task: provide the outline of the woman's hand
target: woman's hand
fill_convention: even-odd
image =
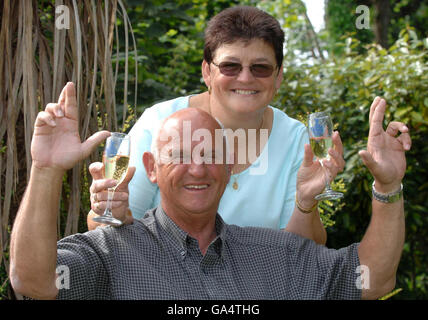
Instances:
[[[332,135],[332,139],[334,147],[329,149],[330,159],[323,159],[323,167],[319,160],[314,160],[314,156],[309,144],[305,144],[304,158],[301,166],[299,169],[297,177],[297,183],[296,196],[299,203],[305,208],[312,208],[317,201],[313,198],[324,190],[327,178],[330,182],[335,178],[339,172],[343,171],[345,164],[343,157],[343,146],[339,134],[336,130]]]

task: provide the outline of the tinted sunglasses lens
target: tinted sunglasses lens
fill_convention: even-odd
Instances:
[[[274,68],[272,65],[268,64],[254,64],[250,66],[250,70],[254,77],[264,78],[265,77],[269,77],[272,75]],[[225,62],[221,62],[223,63],[220,63],[218,67],[219,67],[221,73],[227,76],[236,76],[240,73],[242,69],[242,65],[238,63]]]
[[[224,62],[219,64],[219,68],[221,73],[227,76],[235,76],[239,74],[242,69],[242,68],[241,64],[235,63]]]
[[[252,73],[255,77],[261,77],[259,78],[270,77],[272,74],[274,69],[273,66],[272,66],[268,64],[255,64],[250,66],[250,69]]]

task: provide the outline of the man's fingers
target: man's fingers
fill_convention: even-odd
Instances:
[[[56,117],[60,118],[64,116],[63,110],[62,109],[60,105],[61,104],[53,103],[49,103],[48,105],[47,103],[45,110],[46,112],[50,112],[52,114]]]
[[[101,179],[99,180],[94,180],[91,185],[90,189],[90,193],[92,194],[101,192],[108,189],[108,188],[112,188],[116,186],[118,182],[112,179]]]
[[[374,110],[373,111],[372,118],[370,123],[370,127],[369,136],[375,136],[381,134],[382,131],[383,133],[383,123],[384,115],[386,107],[386,102],[384,99],[380,99],[379,103],[376,105]]]
[[[396,136],[398,132],[400,132],[404,133],[409,131],[407,127],[402,122],[398,122],[394,121],[389,123],[387,128],[385,132],[392,136]]]
[[[94,134],[87,139],[82,145],[82,151],[84,158],[88,157],[97,146],[109,136],[110,136],[110,132],[108,131],[99,131]]]
[[[128,201],[129,196],[127,192],[121,192],[116,190],[114,193],[113,197],[113,201],[122,202],[122,203]],[[101,202],[105,201],[106,202],[108,198],[108,192],[107,190],[103,190],[96,193],[96,196],[94,196],[90,199],[94,202]]]
[[[370,107],[369,120],[369,125],[371,122],[373,117],[374,111],[379,103],[381,99],[380,97],[375,97],[375,98]]]
[[[99,202],[95,202],[94,204],[91,205],[92,212],[93,211],[99,215],[103,214],[107,206],[107,201],[103,201]],[[120,208],[123,209],[124,205],[123,201],[111,201],[111,210]],[[121,221],[125,220],[127,210],[122,213],[118,214],[117,210],[115,210],[111,212],[113,212],[113,216],[116,218],[120,219]]]
[[[395,137],[399,132],[401,133],[399,137],[397,137],[397,139],[402,145],[404,150],[408,151],[411,147],[411,139],[409,134],[409,130],[407,126],[404,123],[400,122],[392,121],[394,122],[389,123],[387,129],[386,128],[386,133],[393,137]]]
[[[127,190],[128,185],[134,175],[135,171],[136,171],[136,167],[129,167],[127,171],[126,175],[123,181],[118,185],[117,190]]]
[[[53,116],[48,112],[42,111],[40,112],[39,112],[35,122],[35,127],[41,127],[45,125],[52,126],[50,127],[55,127],[56,125],[56,123]]]
[[[411,149],[412,141],[411,143],[411,138],[409,133],[405,132],[406,133],[402,133],[397,139],[402,145],[405,151],[409,151]]]
[[[78,115],[77,102],[76,91],[74,83],[70,82],[68,82],[65,87],[64,87],[60,97],[59,104],[62,108],[63,105],[64,111],[66,116],[71,119],[78,120]]]
[[[93,162],[95,163],[91,163],[89,167],[89,171],[93,179],[93,180],[97,180],[105,178],[104,177],[104,166],[102,162]]]

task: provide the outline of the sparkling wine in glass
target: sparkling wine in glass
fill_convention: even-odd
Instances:
[[[333,145],[332,140],[333,126],[331,118],[328,112],[317,112],[309,115],[308,122],[308,126],[309,136],[311,148],[315,156],[319,159],[322,166],[323,166],[322,159],[329,159],[328,151]],[[327,169],[323,167],[324,171],[326,174],[326,186],[324,192],[320,194],[315,197],[316,200],[333,200],[338,199],[343,197],[343,193],[331,190],[328,176],[326,171]]]
[[[103,158],[103,160],[105,171],[105,178],[109,179],[113,179],[117,181],[116,186],[108,189],[108,196],[106,208],[102,216],[97,216],[92,219],[97,222],[110,225],[119,226],[123,223],[121,221],[113,217],[111,209],[111,204],[115,189],[122,182],[126,175],[128,169],[130,153],[130,138],[128,135],[121,133],[113,132],[106,142]]]

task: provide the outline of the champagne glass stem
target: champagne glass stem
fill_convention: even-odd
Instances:
[[[108,195],[106,207],[104,214],[106,216],[112,217],[112,212],[111,208],[113,196],[114,194],[115,188],[108,188]]]
[[[325,186],[325,190],[326,192],[330,192],[332,190],[329,182],[327,178]]]
[[[320,163],[322,167],[324,173],[325,179],[325,191],[329,192],[330,191],[331,191],[330,183],[328,175],[327,169],[324,165],[322,160],[321,159]]]

